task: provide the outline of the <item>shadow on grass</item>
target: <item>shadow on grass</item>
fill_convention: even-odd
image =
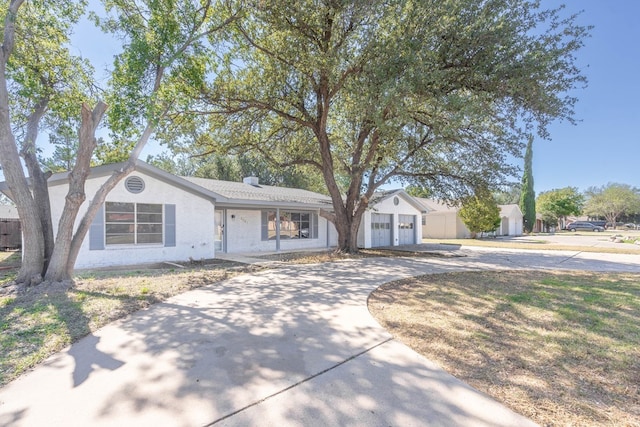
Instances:
[[[375,317],[395,335],[420,353],[439,362],[450,372],[542,424],[626,424],[639,417],[637,402],[640,380],[640,350],[637,346],[640,328],[640,274],[552,273],[530,272],[510,272],[458,273],[424,277],[388,284],[375,291],[370,298],[370,307]]]
[[[87,379],[93,370],[100,368],[117,369],[123,363],[98,349],[99,338],[90,334],[95,325],[83,309],[83,301],[89,296],[97,300],[108,300],[120,307],[119,314],[108,313],[110,321],[159,301],[153,294],[142,298],[134,298],[124,295],[113,295],[106,292],[98,292],[82,291],[75,288],[67,289],[63,286],[52,286],[42,283],[25,294],[3,298],[0,310],[0,387],[41,362],[50,355],[77,341],[82,340],[67,353],[73,357],[76,366],[73,375],[73,382],[75,387]]]

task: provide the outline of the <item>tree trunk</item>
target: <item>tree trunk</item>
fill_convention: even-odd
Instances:
[[[43,173],[36,155],[36,141],[40,122],[46,111],[48,106],[48,99],[43,98],[36,105],[33,111],[28,118],[26,135],[22,145],[21,153],[30,176],[33,195],[42,229],[44,246],[44,262],[41,273],[44,275],[54,248],[53,228],[52,224],[50,204],[47,181],[50,175]]]
[[[15,139],[12,132],[9,108],[9,98],[6,77],[6,66],[8,59],[12,52],[15,39],[15,19],[17,12],[23,1],[18,0],[10,2],[4,23],[4,30],[3,43],[0,50],[0,161],[6,181],[12,193],[12,199],[16,205],[22,223],[23,237],[23,259],[21,268],[17,275],[16,282],[30,284],[38,281],[43,269],[44,261],[44,248],[41,223],[37,214],[37,207],[31,193],[23,171]]]
[[[73,230],[79,209],[86,198],[84,186],[90,171],[90,162],[97,143],[95,136],[95,131],[107,107],[103,102],[99,102],[92,112],[86,104],[82,104],[82,119],[79,134],[79,147],[75,164],[69,176],[69,189],[65,201],[65,205],[58,226],[55,248],[44,279],[50,281],[58,281],[71,280],[73,269],[77,255],[73,258],[73,262],[69,262],[72,245]]]
[[[105,201],[108,194],[121,180],[134,170],[136,162],[142,150],[148,141],[154,129],[153,124],[148,124],[130,155],[128,160],[120,170],[114,172],[110,177],[98,190],[93,197],[72,239],[68,256],[66,270],[70,276],[72,272],[83,241],[89,230],[95,216]]]

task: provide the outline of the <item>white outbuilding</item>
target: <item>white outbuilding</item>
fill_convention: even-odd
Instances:
[[[409,195],[403,190],[394,190],[376,193],[370,203],[370,207],[363,216],[358,235],[358,246],[364,248],[420,244],[422,240],[420,222],[422,215],[425,211],[425,207],[415,198]]]

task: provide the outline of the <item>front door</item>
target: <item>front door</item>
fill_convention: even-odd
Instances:
[[[225,226],[224,221],[224,211],[215,209],[215,214],[215,219],[214,217],[215,225],[214,248],[216,252],[225,252],[224,243],[224,230]]]

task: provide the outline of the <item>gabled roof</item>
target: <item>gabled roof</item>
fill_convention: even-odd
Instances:
[[[456,212],[461,208],[458,206],[451,206],[447,204],[443,201],[432,199],[422,198],[418,198],[419,202],[424,205],[427,209],[427,213],[441,213],[452,212]]]
[[[391,190],[381,191],[374,193],[369,205],[370,207],[374,206],[374,205],[394,196],[397,196],[402,198],[422,213],[426,213],[428,210],[427,206],[421,203],[421,199],[413,197],[407,193],[402,189]]]
[[[306,190],[292,188],[272,186],[259,184],[254,185],[249,183],[225,181],[193,177],[184,177],[185,180],[202,187],[216,194],[217,205],[228,205],[287,206],[291,207],[300,206],[319,208],[332,208],[331,197]]]
[[[148,175],[188,192],[210,200],[214,202],[217,200],[216,194],[204,188],[194,184],[178,176],[169,173],[139,160],[136,161],[134,170]],[[91,168],[89,178],[106,177],[123,168],[126,163],[114,163]],[[52,186],[64,184],[68,184],[68,179],[70,172],[66,172],[56,173],[51,176],[48,181],[48,185]]]
[[[520,205],[514,204],[509,204],[505,205],[497,205],[500,209],[500,216],[503,217],[509,217],[514,214],[522,216],[523,215],[519,206]]]
[[[216,206],[252,206],[256,207],[273,206],[309,208],[331,207],[331,199],[327,196],[310,191],[283,187],[260,185],[253,185],[240,182],[234,182],[192,177],[180,177],[167,172],[141,161],[136,161],[135,171],[146,174],[181,189],[211,200],[215,202]],[[111,175],[115,171],[124,167],[124,163],[115,163],[117,164],[102,165],[91,169],[90,177],[92,178]],[[49,180],[49,185],[67,184],[69,172],[53,174]]]

